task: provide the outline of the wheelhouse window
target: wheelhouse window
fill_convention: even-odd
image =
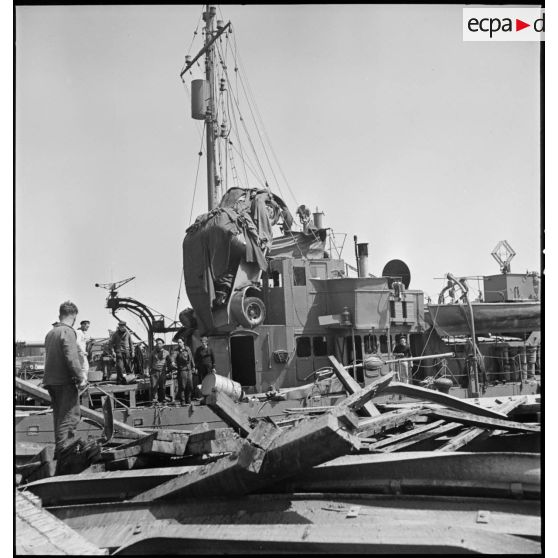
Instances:
[[[296,353],[297,357],[302,358],[311,356],[311,341],[310,337],[298,337],[296,340]]]
[[[384,353],[388,353],[388,343],[387,336],[385,335],[381,335],[380,338],[380,352],[386,354]]]
[[[296,266],[294,267],[293,268],[293,282],[294,286],[305,286],[306,284],[306,271],[304,267]]]
[[[314,356],[327,356],[328,352],[327,341],[327,336],[317,336],[313,338],[313,352]]]

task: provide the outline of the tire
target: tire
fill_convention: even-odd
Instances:
[[[245,297],[242,310],[243,326],[253,328],[260,325],[264,322],[266,313],[265,305],[263,301],[256,297]]]

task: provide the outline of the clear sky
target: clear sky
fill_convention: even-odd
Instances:
[[[324,210],[326,225],[349,235],[343,256],[353,265],[352,234],[370,243],[370,272],[379,274],[388,259],[405,259],[412,272],[411,285],[435,297],[444,283],[433,279],[449,271],[459,276],[498,273],[499,267],[489,254],[499,240],[507,239],[518,254],[512,262],[512,273],[539,269],[540,238],[539,75],[539,43],[474,43],[462,41],[460,5],[340,5],[225,6],[222,19],[232,21],[240,54],[272,144],[296,198],[284,196],[292,211],[301,203]],[[90,319],[92,336],[104,336],[115,321],[104,307],[106,292],[93,285],[137,276],[121,291],[174,318],[181,273],[181,245],[190,214],[200,139],[197,125],[190,117],[189,99],[178,76],[201,12],[198,6],[29,6],[16,8],[16,338],[31,341],[43,339],[63,300],[72,299],[80,309],[79,319]],[[198,185],[193,217],[204,211],[206,195]],[[128,323],[142,335],[140,324],[129,318]],[[179,310],[188,305],[183,288]]]

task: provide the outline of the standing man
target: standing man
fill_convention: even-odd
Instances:
[[[82,367],[79,356],[75,330],[73,328],[78,312],[77,306],[69,300],[61,304],[59,310],[59,321],[53,324],[53,329],[47,333],[45,340],[46,356],[43,384],[50,394],[53,413],[56,449],[55,451],[57,459],[73,437],[80,420],[79,390],[86,388],[87,382],[82,375]]]
[[[109,342],[109,346],[116,361],[117,384],[128,384],[125,375],[127,373],[132,374],[130,363],[134,350],[130,332],[128,330],[124,321],[119,321],[117,331],[114,332]]]
[[[406,336],[401,335],[398,342],[394,348],[393,351],[395,358],[400,359],[407,358],[411,358],[412,356],[410,349],[407,344]],[[398,363],[399,371],[399,379],[401,382],[408,383],[410,382],[409,372],[409,368],[410,362],[405,361]]]
[[[174,366],[177,370],[178,388],[177,400],[180,400],[181,405],[184,406],[190,404],[191,402],[193,391],[193,376],[194,360],[190,348],[185,343],[183,338],[178,338],[178,347],[173,356]]]
[[[172,370],[173,364],[169,352],[164,349],[164,340],[158,337],[155,341],[156,345],[150,359],[150,375],[151,395],[153,404],[157,404],[157,398],[160,404],[165,402],[165,395],[166,373]]]
[[[84,379],[87,380],[88,378],[89,365],[87,347],[88,344],[92,337],[87,333],[90,325],[90,320],[84,320],[80,322],[80,327],[76,331],[76,338],[78,349],[78,353],[82,367],[82,374]]]
[[[209,339],[207,335],[201,337],[202,346],[198,347],[195,353],[195,363],[199,378],[199,382],[202,382],[206,375],[210,373],[215,373],[215,360],[213,351],[209,346]]]

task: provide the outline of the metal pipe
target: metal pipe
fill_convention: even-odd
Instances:
[[[383,362],[387,364],[403,361],[412,362],[424,360],[428,359],[439,358],[454,357],[456,353],[450,352],[447,353],[430,355],[421,356],[417,357],[411,357],[389,360]]]
[[[368,277],[368,243],[358,243],[357,247],[358,267],[359,277]]]

